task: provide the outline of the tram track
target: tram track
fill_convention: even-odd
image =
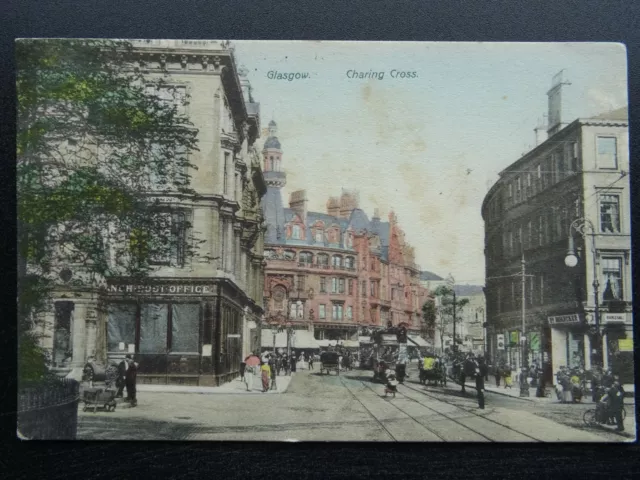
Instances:
[[[427,391],[421,390],[406,384],[402,384],[403,388],[411,390],[440,402],[450,405],[472,415],[511,431],[517,434],[528,438],[535,442],[540,442],[542,441],[532,436],[517,430],[507,425],[501,423],[482,415],[460,406],[455,403],[446,400],[438,397],[432,394]],[[470,430],[474,431],[473,429],[468,427],[445,414],[439,413],[454,422],[461,425]],[[435,410],[428,406],[404,394],[405,398],[412,400],[428,409]],[[483,437],[488,438],[485,435],[475,432]],[[489,441],[495,441],[490,439],[489,439]]]
[[[340,377],[340,381],[345,388],[351,395],[377,423],[393,441],[399,441],[389,430],[382,421],[378,419],[364,403],[355,394],[349,387],[342,377]],[[402,409],[393,403],[388,403],[395,407],[399,411],[427,431],[441,440],[446,442],[446,439],[437,433],[427,427],[413,416]],[[368,385],[361,381],[357,381],[365,387],[373,391]]]
[[[436,410],[408,396],[399,392],[395,395],[401,395],[408,400],[412,401],[442,417],[468,430],[485,439],[489,442],[494,442],[494,440],[473,428],[468,426],[452,417]],[[434,431],[430,429],[409,414],[396,404],[390,402],[395,408],[403,413],[427,430],[439,438],[443,441],[447,441],[446,439]],[[366,388],[376,393],[377,393],[371,386],[362,381],[359,382]],[[485,418],[480,415],[474,414],[479,417]],[[474,412],[466,412],[470,414]],[[457,408],[461,408],[454,405]]]

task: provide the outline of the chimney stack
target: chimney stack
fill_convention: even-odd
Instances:
[[[290,208],[300,217],[303,222],[306,222],[307,210],[307,205],[306,190],[299,190],[291,193],[289,203]]]
[[[328,201],[327,202],[327,214],[335,217],[338,217],[340,209],[339,200],[335,197],[330,197]]]

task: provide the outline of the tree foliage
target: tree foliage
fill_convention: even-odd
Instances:
[[[454,308],[454,292],[452,288],[446,285],[439,285],[432,293],[432,298],[423,305],[422,311],[425,324],[434,328],[438,331],[442,342],[444,334],[449,330],[449,325],[453,324]],[[469,299],[465,298],[459,299],[455,297],[455,311],[456,321],[461,321],[462,317],[460,316],[463,311],[465,306],[469,304]],[[439,298],[439,306],[436,307],[435,298]]]
[[[30,320],[43,308],[61,269],[70,265],[85,275],[73,275],[75,284],[93,283],[111,276],[144,277],[153,269],[159,258],[175,257],[178,248],[182,257],[191,255],[198,244],[187,218],[160,216],[161,210],[173,212],[183,199],[196,195],[190,187],[189,154],[197,149],[197,133],[181,110],[188,97],[167,102],[167,92],[175,92],[175,88],[168,84],[164,75],[149,76],[135,67],[132,45],[121,40],[52,40],[21,40],[16,43],[17,75],[17,165],[19,277],[19,299],[20,331],[27,334]]]

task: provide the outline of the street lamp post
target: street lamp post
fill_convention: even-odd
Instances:
[[[276,325],[274,325],[273,327],[272,325],[273,344],[273,351],[275,355],[276,349],[276,336],[279,330],[278,326]]]
[[[579,261],[578,256],[575,250],[572,232],[574,230],[578,233],[586,240],[587,236],[591,236],[592,246],[593,275],[594,279],[592,284],[594,291],[594,307],[595,333],[594,337],[595,345],[595,362],[598,366],[602,366],[602,344],[600,340],[600,316],[599,293],[599,285],[597,267],[597,254],[595,238],[596,231],[594,225],[590,220],[583,218],[578,218],[572,222],[569,229],[568,250],[565,259],[565,265],[570,268],[576,267]]]
[[[525,293],[526,287],[526,281],[524,252],[523,251],[521,262],[521,291],[522,327],[522,337],[521,341],[522,345],[521,352],[522,350],[522,362],[520,378],[520,397],[529,397],[529,384],[527,379],[528,375],[528,346],[526,328],[526,297]]]

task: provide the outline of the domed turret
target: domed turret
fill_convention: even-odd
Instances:
[[[268,137],[265,142],[263,150],[264,172],[281,172],[281,159],[282,155],[281,144],[277,137],[277,125],[275,121],[271,120],[268,125]]]

